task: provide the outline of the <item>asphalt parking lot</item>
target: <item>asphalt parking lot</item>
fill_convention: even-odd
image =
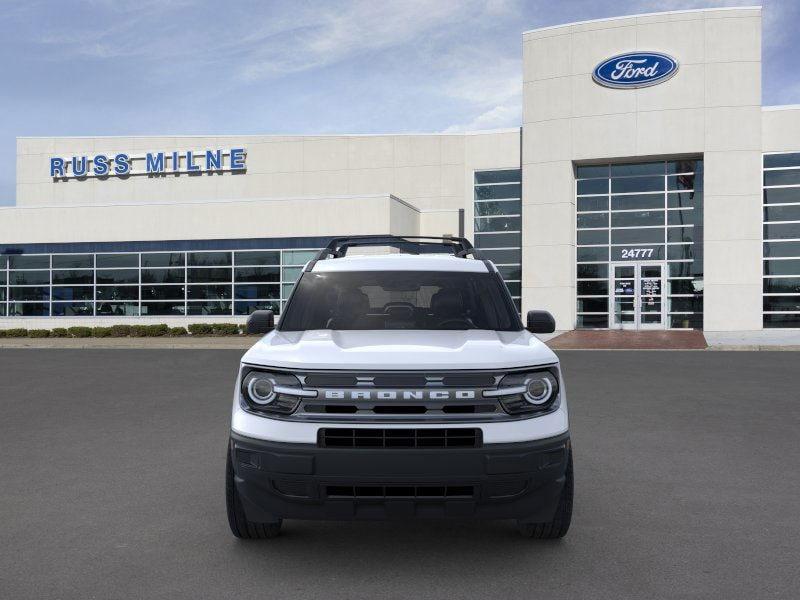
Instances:
[[[224,460],[233,377],[241,351],[167,350],[2,350],[0,356],[0,598],[147,598],[371,598],[587,598],[797,598],[800,581],[800,355],[793,352],[560,352],[567,377],[575,452],[576,498],[572,528],[565,540],[543,543],[520,538],[511,522],[328,523],[287,521],[279,539],[245,543],[230,536],[224,506]]]

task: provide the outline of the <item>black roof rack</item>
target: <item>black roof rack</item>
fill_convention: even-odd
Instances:
[[[305,270],[310,272],[318,261],[330,258],[339,258],[345,256],[349,248],[355,247],[376,246],[394,247],[402,253],[415,254],[433,253],[437,251],[447,251],[460,258],[465,258],[470,255],[479,260],[484,260],[479,250],[475,249],[469,241],[463,237],[407,236],[383,235],[366,235],[360,236],[339,237],[331,239],[327,246],[319,252],[315,259],[309,262]]]

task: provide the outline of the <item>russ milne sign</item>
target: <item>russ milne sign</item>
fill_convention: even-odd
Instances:
[[[655,85],[663,82],[675,75],[678,69],[678,62],[673,58],[665,54],[652,52],[633,52],[619,55],[609,58],[598,65],[594,70],[592,76],[595,82],[606,87],[622,89],[627,88],[640,88]]]
[[[100,154],[90,156],[50,157],[50,177],[57,179],[73,179],[119,177],[134,175],[153,175],[234,172],[244,172],[246,168],[246,148],[232,148],[228,150],[218,149],[198,151],[149,152],[141,155],[130,155],[126,153],[117,153],[112,155]]]

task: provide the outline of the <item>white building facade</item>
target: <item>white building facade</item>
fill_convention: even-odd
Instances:
[[[17,144],[17,206],[0,209],[0,327],[45,327],[118,322],[161,322],[242,321],[256,308],[271,308],[279,313],[303,264],[333,236],[366,234],[457,235],[461,230],[499,267],[520,310],[547,309],[555,315],[558,329],[589,328],[753,330],[800,327],[800,108],[761,106],[761,12],[760,8],[685,11],[617,18],[540,29],[523,33],[523,122],[520,128],[463,134],[405,135],[19,138]]]

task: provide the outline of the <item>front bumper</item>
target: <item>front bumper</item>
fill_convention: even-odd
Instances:
[[[486,445],[478,448],[400,448],[384,449],[324,448],[315,445],[262,441],[231,433],[230,449],[236,487],[248,520],[256,522],[271,522],[279,518],[336,520],[452,517],[491,519],[517,519],[529,522],[545,522],[552,519],[564,484],[570,441],[568,432],[551,438],[525,442]]]

